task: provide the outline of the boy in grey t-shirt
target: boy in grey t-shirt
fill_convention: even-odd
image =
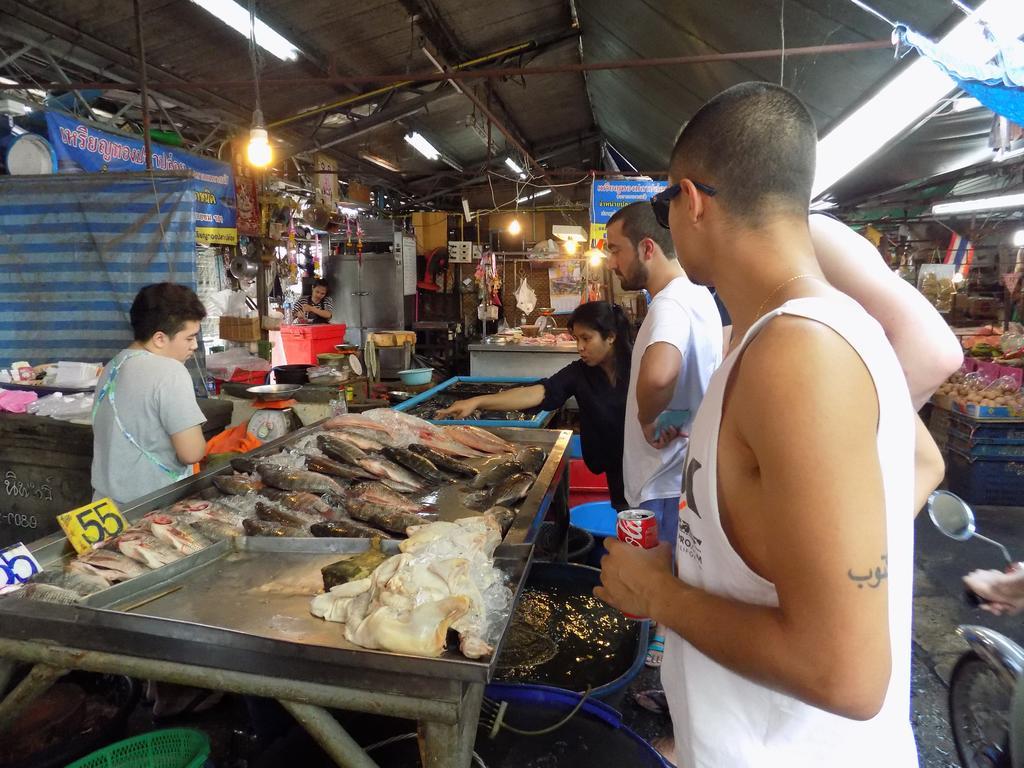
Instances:
[[[200,323],[206,313],[196,294],[188,287],[167,282],[144,287],[138,293],[129,312],[136,340],[107,364],[98,383],[93,419],[94,453],[91,473],[94,498],[110,497],[118,506],[153,492],[191,474],[191,466],[205,456],[205,442],[200,425],[206,420],[196,401],[190,377],[183,364],[196,349]]]

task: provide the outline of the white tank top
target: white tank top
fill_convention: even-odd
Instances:
[[[873,379],[879,403],[878,452],[882,472],[887,519],[889,621],[892,664],[889,686],[881,711],[869,721],[854,721],[827,712],[742,677],[715,662],[674,633],[668,632],[662,678],[673,718],[678,764],[690,768],[863,768],[870,765],[891,768],[913,768],[919,764],[910,719],[910,695],[914,463],[913,411],[904,374],[880,326],[857,304],[839,293],[829,299],[805,298],[790,301],[756,322],[713,377],[692,427],[684,477],[686,501],[681,503],[676,558],[679,579],[706,591],[754,605],[778,606],[776,587],[751,570],[732,547],[723,530],[719,516],[717,486],[717,452],[725,389],[732,369],[744,349],[770,319],[785,314],[809,318],[831,327],[859,354]]]

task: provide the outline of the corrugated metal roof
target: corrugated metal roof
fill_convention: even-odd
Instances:
[[[332,68],[340,75],[396,74],[434,69],[421,48],[436,49],[449,64],[501,50],[513,44],[572,32],[574,5],[586,63],[778,48],[783,43],[779,12],[783,10],[786,48],[888,38],[889,27],[846,0],[631,0],[345,0],[257,0],[257,14],[310,55],[296,62],[282,62],[264,53],[264,78],[317,77]],[[567,146],[551,165],[587,168],[595,147],[572,142],[597,131],[640,170],[661,171],[678,128],[706,99],[735,82],[780,79],[779,59],[680,66],[531,75],[524,79],[472,80],[469,85],[533,150],[561,142]],[[131,0],[0,0],[0,60],[22,44],[4,30],[34,25],[58,60],[69,62],[69,71],[88,80],[112,71],[133,79],[134,23]],[[453,95],[337,146],[344,170],[366,175],[368,166],[349,160],[367,151],[396,163],[415,191],[430,193],[449,166],[422,158],[401,139],[407,130],[420,130],[471,174],[477,174],[488,153],[480,128],[486,122],[467,98]],[[143,25],[152,80],[166,80],[169,73],[196,82],[250,78],[248,40],[188,0],[142,0]],[[782,80],[803,98],[823,130],[890,76],[897,65],[890,49],[787,59]],[[382,87],[376,84],[346,86],[322,84],[263,86],[264,113],[270,122]],[[931,35],[960,16],[945,0],[871,0],[880,12]],[[251,88],[211,87],[209,92],[172,92],[179,102],[223,116],[227,109],[233,129],[243,128],[254,103]],[[274,130],[297,149],[330,140],[359,122],[345,123],[347,113],[342,107]],[[528,66],[579,63],[580,41],[570,39],[522,60]],[[22,61],[26,73],[44,79],[55,79],[44,58],[28,55]],[[369,100],[387,110],[418,96],[407,91]],[[67,29],[49,30],[37,14],[69,25]],[[495,152],[507,152],[507,140],[494,128]],[[175,118],[195,120],[196,110],[170,109]],[[0,69],[0,74],[22,76],[17,62]],[[115,64],[107,71],[94,64],[107,54]],[[333,112],[335,125],[321,126],[322,118]],[[437,86],[433,82],[419,90],[425,94]]]

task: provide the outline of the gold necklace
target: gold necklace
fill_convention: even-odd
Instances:
[[[818,279],[816,275],[805,273],[791,277],[779,285],[771,292],[768,295],[759,307],[753,322],[755,322],[760,318],[765,307],[772,298],[780,291],[791,283],[804,278]]]

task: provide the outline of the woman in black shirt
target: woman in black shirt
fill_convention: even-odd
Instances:
[[[464,418],[477,410],[524,410],[534,408],[556,410],[574,396],[579,406],[582,453],[586,466],[594,473],[606,473],[612,506],[619,510],[627,508],[624,496],[622,471],[625,407],[629,382],[632,345],[628,320],[620,306],[601,301],[583,303],[573,312],[567,327],[576,340],[580,358],[539,384],[512,389],[492,395],[479,396],[460,401],[437,413],[436,418]]]

